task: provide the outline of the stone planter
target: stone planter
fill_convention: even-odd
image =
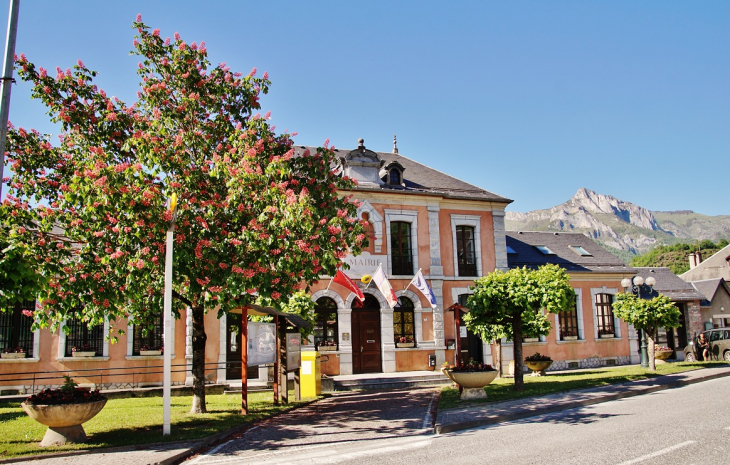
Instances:
[[[546,361],[525,361],[524,363],[528,368],[534,372],[530,376],[546,376],[545,370],[551,366],[553,362],[551,359]]]
[[[48,427],[43,439],[40,444],[41,447],[71,443],[86,443],[87,437],[82,425],[100,412],[108,400],[103,399],[94,402],[59,405],[37,405],[21,403],[22,408],[31,418]]]
[[[162,354],[161,350],[140,350],[140,356],[158,356]]]
[[[0,358],[5,359],[21,359],[26,357],[26,353],[22,352],[18,353],[4,353],[0,354]]]
[[[526,343],[528,343],[539,342],[539,338],[530,337],[528,338],[523,338],[523,342]]]
[[[415,343],[413,342],[409,342],[405,343],[396,343],[396,347],[399,348],[411,348],[415,347]]]
[[[320,352],[331,351],[336,351],[338,347],[334,346],[319,346],[317,350]]]
[[[578,340],[578,336],[562,336],[562,340],[565,341],[571,341]]]
[[[655,362],[656,363],[667,363],[666,360],[671,357],[674,352],[673,350],[668,350],[670,351],[655,351],[655,356],[654,354]]]
[[[88,358],[97,356],[95,351],[76,351],[71,353],[74,358]]]
[[[602,339],[615,338],[615,334],[614,333],[611,333],[607,334],[600,334],[599,337],[600,338]]]
[[[476,372],[454,372],[448,368],[441,371],[454,382],[463,388],[460,398],[463,400],[472,399],[487,398],[487,395],[483,388],[491,383],[497,376],[497,370]]]

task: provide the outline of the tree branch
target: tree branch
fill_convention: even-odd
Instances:
[[[172,293],[173,297],[179,300],[189,307],[192,307],[193,305],[192,301],[191,301],[182,295],[177,292],[178,291],[173,290]]]

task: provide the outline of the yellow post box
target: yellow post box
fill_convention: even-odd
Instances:
[[[321,378],[320,353],[315,351],[301,351],[301,397],[315,397],[321,395]]]

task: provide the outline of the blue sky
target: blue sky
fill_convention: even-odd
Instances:
[[[134,33],[130,26],[137,13],[166,37],[178,31],[187,42],[205,40],[212,64],[225,61],[233,70],[247,73],[253,67],[269,72],[273,84],[269,94],[262,99],[263,112],[270,110],[278,130],[297,131],[296,144],[319,145],[328,137],[337,148],[353,148],[361,136],[370,150],[391,151],[393,134],[397,135],[400,154],[516,201],[507,209],[519,212],[550,207],[568,200],[581,186],[656,210],[688,209],[710,215],[730,214],[730,1],[678,2],[674,1],[366,2],[133,1],[21,0],[17,53],[24,52],[33,63],[50,69],[71,67],[80,57],[89,68],[100,71],[96,82],[110,94],[132,103],[139,83],[135,70],[138,59],[129,55]],[[20,84],[14,86],[9,117],[14,124],[56,134],[39,102],[30,100],[30,87]],[[0,1],[2,31],[6,28],[9,0]]]

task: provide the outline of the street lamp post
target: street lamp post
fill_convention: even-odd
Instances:
[[[651,289],[656,283],[655,277],[650,276],[645,280],[640,276],[636,275],[632,280],[625,278],[621,281],[621,283],[627,293],[630,291],[639,298],[641,298],[641,288],[645,283],[650,289],[649,293],[651,293]],[[647,338],[643,328],[638,331],[639,333],[640,354],[641,366],[643,368],[648,368],[649,364],[647,348]]]

